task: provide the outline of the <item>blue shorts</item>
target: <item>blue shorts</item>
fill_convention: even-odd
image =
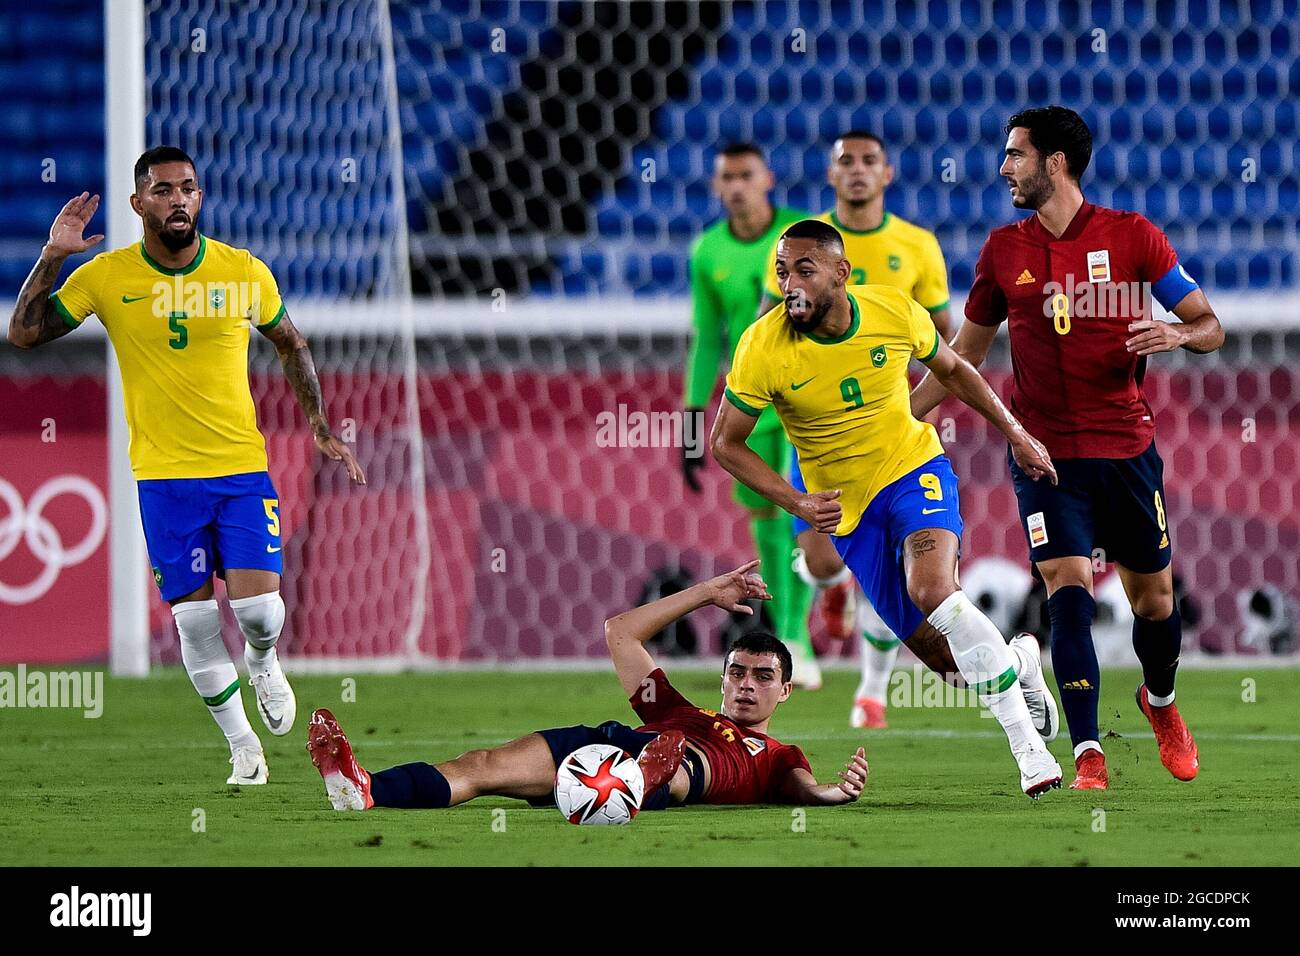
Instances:
[[[283,572],[278,495],[267,471],[211,478],[142,480],[137,483],[142,523],[156,583],[164,600],[170,602],[193,592],[209,581],[214,572],[222,579],[227,568]]]
[[[1142,574],[1156,573],[1169,565],[1172,553],[1163,491],[1163,463],[1153,441],[1142,454],[1126,459],[1079,458],[1054,460],[1060,482],[1055,486],[1045,479],[1033,481],[1017,466],[1008,449],[1008,458],[1022,527],[1029,545],[1031,561],[1035,563],[1061,557],[1092,557],[1095,549],[1101,549],[1101,559]]]
[[[906,641],[926,617],[908,596],[903,567],[903,547],[907,536],[921,529],[942,529],[952,531],[960,541],[963,529],[956,476],[946,455],[939,455],[889,484],[874,497],[854,530],[845,536],[830,536],[836,549],[857,580],[871,605],[898,638]]]

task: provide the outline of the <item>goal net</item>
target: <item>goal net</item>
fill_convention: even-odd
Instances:
[[[746,519],[721,468],[708,465],[699,495],[684,487],[671,419],[637,417],[679,411],[689,327],[688,244],[722,213],[708,186],[713,153],[723,143],[750,140],[766,151],[778,181],[773,200],[817,213],[831,206],[825,154],[837,131],[866,127],[884,137],[896,172],[886,208],[937,233],[947,260],[957,316],[987,231],[1016,217],[998,174],[1005,119],[1020,106],[1061,102],[1079,109],[1094,131],[1097,148],[1082,185],[1092,202],[1139,210],[1164,230],[1228,328],[1228,345],[1210,357],[1178,353],[1151,360],[1145,382],[1157,419],[1177,572],[1201,613],[1188,645],[1226,653],[1265,651],[1242,609],[1257,588],[1300,601],[1300,452],[1300,279],[1297,275],[1300,46],[1293,3],[1188,0],[1170,5],[1112,0],[1038,7],[967,0],[689,3],[498,0],[316,0],[294,4],[146,0],[147,141],[176,143],[195,156],[206,192],[203,231],[267,260],[315,355],[330,418],[369,473],[363,488],[316,452],[272,348],[254,335],[250,374],[284,516],[287,659],[297,668],[590,664],[604,659],[601,620],[662,586],[721,572],[752,556]],[[966,561],[992,554],[1026,562],[1001,439],[952,401],[941,409],[940,429],[962,483]],[[155,663],[179,659],[172,622],[143,570]],[[731,622],[712,611],[693,618],[680,646],[711,657]],[[77,345],[22,364],[0,357],[0,385],[13,391],[44,361],[51,376]],[[27,264],[0,260],[6,276],[27,269],[44,211],[11,243]],[[1010,373],[1003,335],[985,369],[999,389]],[[79,397],[102,387],[82,363]]]
[[[680,481],[680,449],[639,442],[633,427],[604,442],[598,425],[612,415],[678,410],[686,335],[686,245],[720,212],[707,191],[712,151],[725,140],[754,140],[768,151],[778,179],[776,200],[820,211],[833,201],[824,183],[825,149],[837,130],[864,125],[886,138],[897,173],[888,208],[938,231],[959,302],[987,229],[1013,217],[997,174],[1003,123],[1014,104],[1063,101],[1081,105],[1099,144],[1086,186],[1094,202],[1141,210],[1163,227],[1234,333],[1228,347],[1209,359],[1182,354],[1152,360],[1146,384],[1158,417],[1178,571],[1203,612],[1195,640],[1209,649],[1242,650],[1241,593],[1264,583],[1300,595],[1296,490],[1297,348],[1295,123],[1296,41],[1282,5],[1178,4],[1168,16],[1118,2],[1036,13],[973,3],[570,3],[351,0],[291,7],[193,4],[153,3],[149,20],[150,138],[192,147],[207,168],[210,230],[270,260],[314,344],[333,421],[350,423],[371,483],[357,490],[304,441],[301,417],[266,348],[253,369],[285,514],[290,655],[320,661],[571,662],[603,656],[600,621],[663,578],[708,576],[750,556],[746,521],[716,465],[697,497]],[[968,555],[1025,556],[999,439],[983,422],[949,402],[947,443],[963,481]],[[414,301],[404,330],[390,312],[407,271],[394,254],[408,246]],[[699,650],[712,651],[727,623],[720,613],[697,622]],[[1008,375],[1001,347],[987,368],[1000,387]],[[195,28],[207,29],[207,52],[191,51]],[[391,28],[391,85],[386,84],[384,35]]]

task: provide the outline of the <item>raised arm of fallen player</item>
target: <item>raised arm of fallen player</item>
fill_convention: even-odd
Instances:
[[[753,614],[753,608],[743,602],[754,599],[770,600],[771,596],[757,570],[759,561],[752,561],[732,571],[695,585],[682,591],[621,613],[605,622],[605,636],[614,667],[626,694],[630,695],[642,687],[644,679],[658,666],[643,645],[673,622],[702,607],[712,605],[730,612]]]
[[[991,422],[1009,441],[1015,462],[1034,480],[1047,476],[1053,484],[1057,484],[1057,474],[1046,449],[1026,431],[1000,400],[986,380],[964,359],[940,339],[936,354],[926,364],[935,378],[950,392]]]
[[[321,388],[307,341],[285,312],[278,321],[268,328],[259,329],[275,346],[283,369],[308,420],[317,448],[330,459],[344,462],[351,480],[360,484],[366,484],[365,474],[352,452],[340,438],[333,434],[324,411]]]
[[[1221,325],[1202,290],[1197,288],[1187,294],[1172,310],[1180,323],[1172,323],[1150,318],[1131,322],[1127,329],[1135,334],[1126,341],[1127,350],[1141,356],[1183,348],[1201,355],[1214,351],[1223,344],[1225,336]]]

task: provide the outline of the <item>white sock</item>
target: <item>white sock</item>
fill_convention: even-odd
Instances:
[[[1092,740],[1085,740],[1073,748],[1073,757],[1077,760],[1081,754],[1087,750],[1091,749],[1104,754],[1098,741]]]
[[[1046,749],[1033,725],[1016,674],[1016,658],[995,626],[963,592],[958,590],[942,602],[929,617],[929,621],[947,640],[960,673],[969,686],[976,688],[981,701],[996,718],[1006,734],[1013,754],[1018,758],[1028,752]]]
[[[214,719],[226,737],[233,751],[237,747],[251,747],[260,749],[260,741],[252,729],[243,708],[237,672],[222,640],[220,611],[216,599],[179,603],[171,607],[179,635],[183,663],[196,691],[207,705]]]
[[[1028,657],[1028,652],[1022,649],[1019,645],[1013,644],[1008,644],[1008,648],[1012,652],[1013,660],[1013,664],[1017,678],[1030,671],[1032,667],[1032,662]]]
[[[278,660],[275,645],[281,633],[285,618],[285,607],[279,591],[275,591],[244,598],[231,599],[229,603],[246,641],[244,656],[250,675],[270,670]]]
[[[893,640],[888,648],[882,649],[873,644],[864,631],[861,646],[861,668],[860,681],[855,696],[855,700],[868,699],[884,703],[887,694],[888,682],[894,668],[899,651],[900,644],[886,628],[884,632]]]
[[[814,576],[808,567],[805,554],[801,550],[794,564],[794,568],[799,577],[808,585],[820,591],[840,584],[851,578],[852,574],[850,570],[846,565],[842,566],[839,571],[826,578],[821,578]]]
[[[1148,702],[1151,707],[1162,707],[1167,706],[1173,702],[1175,698],[1175,693],[1172,689],[1170,693],[1167,697],[1161,697],[1150,693],[1148,688]]]

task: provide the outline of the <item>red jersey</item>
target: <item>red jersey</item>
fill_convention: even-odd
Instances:
[[[1141,386],[1146,361],[1125,349],[1131,321],[1150,317],[1152,296],[1170,310],[1197,286],[1180,265],[1165,235],[1139,214],[1100,207],[1084,202],[1060,239],[1052,235],[1035,215],[992,231],[980,254],[964,315],[974,323],[993,327],[1008,318],[1014,376],[1007,405],[1028,431],[1043,443],[1053,458],[1130,458],[1144,452],[1154,438],[1154,420]]]
[[[725,715],[693,705],[670,684],[662,669],[657,668],[647,677],[649,681],[631,695],[629,701],[634,710],[646,723],[637,730],[659,733],[673,729],[682,731],[690,743],[706,757],[710,768],[710,785],[702,801],[711,804],[746,804],[783,802],[781,788],[789,772],[796,768],[812,771],[801,749],[739,725]]]

